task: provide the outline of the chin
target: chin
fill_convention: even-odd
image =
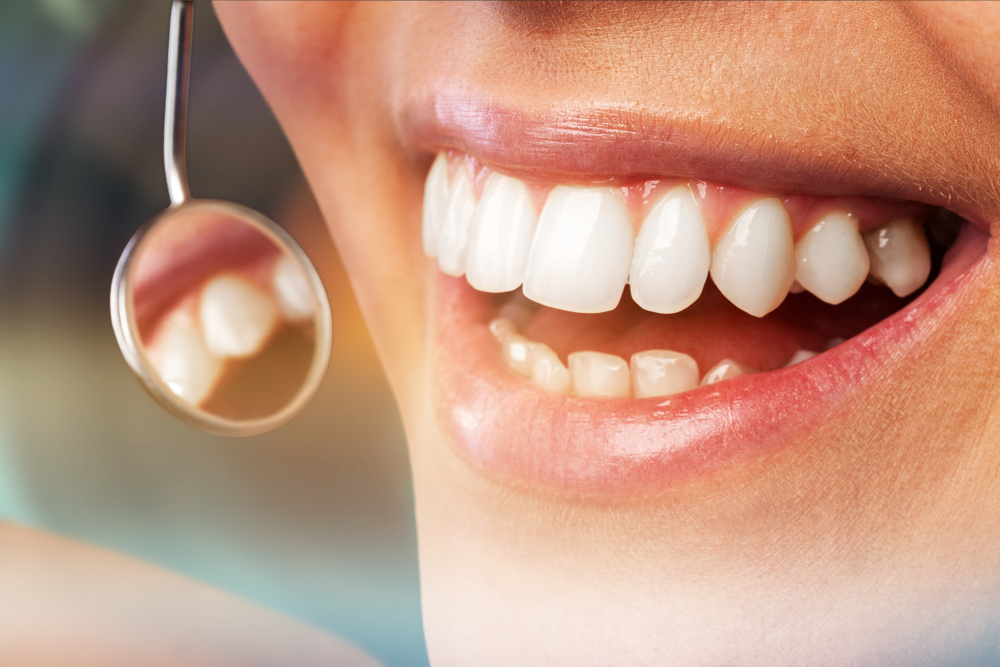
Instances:
[[[238,53],[281,121],[327,218],[399,403],[408,435],[414,479],[425,631],[433,665],[973,665],[997,659],[1000,601],[1000,446],[997,332],[1000,294],[992,234],[999,219],[997,106],[917,14],[902,5],[406,4],[220,3],[217,10]]]

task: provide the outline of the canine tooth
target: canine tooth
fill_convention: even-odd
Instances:
[[[191,405],[199,405],[212,393],[223,371],[223,361],[209,351],[202,336],[190,314],[176,310],[166,318],[148,351],[150,361],[164,383],[180,398]]]
[[[516,289],[523,283],[529,254],[538,218],[533,208],[527,188],[522,181],[493,172],[487,180],[469,231],[465,271],[468,282],[475,289],[486,292],[506,292]]]
[[[672,189],[653,209],[643,223],[636,240],[631,265],[629,280],[631,296],[639,306],[648,311],[667,314],[679,312],[694,303],[702,292],[711,262],[711,248],[701,212],[687,186]]]
[[[733,222],[714,250],[710,273],[717,287],[737,307],[757,317],[762,317],[779,306],[788,292],[795,276],[794,247],[791,226],[787,212],[779,201],[768,198],[754,201]]]
[[[509,319],[505,317],[498,317],[491,321],[489,325],[489,330],[499,344],[503,344],[504,340],[511,335],[515,335],[519,332],[517,326]]]
[[[464,275],[469,228],[476,211],[476,201],[468,175],[463,168],[450,186],[446,204],[438,231],[437,245],[439,268],[443,273],[457,277]]]
[[[800,239],[795,248],[796,266],[795,278],[806,290],[827,303],[838,304],[855,294],[867,277],[869,270],[869,256],[854,217],[844,212],[833,212],[823,218]]]
[[[532,366],[531,381],[536,385],[549,392],[565,395],[569,395],[571,383],[568,369],[548,346],[540,343],[534,343],[530,354]]]
[[[690,356],[682,353],[665,350],[649,350],[633,354],[630,360],[630,366],[633,396],[637,398],[671,395],[694,389],[698,386],[700,377],[697,362]]]
[[[921,226],[910,218],[901,218],[864,234],[864,241],[870,257],[871,273],[877,280],[886,285],[899,297],[907,296],[922,286],[930,274],[931,266],[928,242]]]
[[[315,304],[308,280],[296,262],[291,257],[283,256],[276,264],[271,276],[271,286],[281,315],[288,321],[300,323],[312,320],[314,316]]]
[[[745,374],[749,374],[756,373],[756,370],[745,366],[730,359],[724,359],[705,374],[700,383],[701,386],[710,385],[725,380]]]
[[[589,351],[571,353],[568,358],[572,392],[575,396],[584,397],[598,396],[609,397],[631,397],[631,381],[628,363],[619,356]]]
[[[436,257],[438,250],[438,234],[448,196],[448,162],[445,153],[439,153],[432,166],[425,182],[422,222],[422,240],[425,253],[428,257]]]
[[[612,188],[556,186],[551,192],[541,213],[530,253],[523,289],[525,296],[540,304],[572,312],[593,313],[609,311],[617,306],[628,278],[634,242],[634,233],[625,208]]]
[[[520,335],[515,333],[507,336],[501,344],[503,358],[506,364],[516,373],[526,378],[530,378],[532,374],[532,351],[535,344],[531,341]]]
[[[794,365],[817,356],[817,352],[806,350],[800,350],[796,351],[785,366],[786,367]]]
[[[228,274],[218,276],[209,281],[201,291],[199,306],[199,315],[202,331],[207,349],[219,357],[247,357],[257,353],[262,348],[278,322],[278,311],[274,301],[269,295],[241,277]]]

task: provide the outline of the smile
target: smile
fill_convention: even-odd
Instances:
[[[812,428],[822,416],[846,410],[948,321],[958,303],[975,287],[975,266],[985,255],[989,238],[983,228],[929,203],[883,197],[789,193],[670,175],[639,178],[602,173],[561,176],[554,169],[533,171],[461,150],[441,148],[426,175],[422,215],[422,246],[433,263],[438,414],[447,435],[470,462],[494,474],[546,488],[603,495],[643,493],[778,450],[796,430]]]

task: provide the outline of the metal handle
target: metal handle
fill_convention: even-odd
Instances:
[[[174,0],[172,5],[169,40],[164,133],[164,161],[168,191],[173,205],[180,205],[191,198],[187,179],[185,159],[185,143],[193,18],[193,0]]]

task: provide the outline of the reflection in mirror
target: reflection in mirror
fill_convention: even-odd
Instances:
[[[152,395],[174,413],[197,426],[220,434],[241,435],[260,432],[277,426],[298,411],[316,389],[328,360],[331,331],[329,306],[317,274],[299,247],[276,225],[253,211],[228,203],[201,200],[174,206],[137,233],[119,264],[112,293],[116,329],[130,365]]]

